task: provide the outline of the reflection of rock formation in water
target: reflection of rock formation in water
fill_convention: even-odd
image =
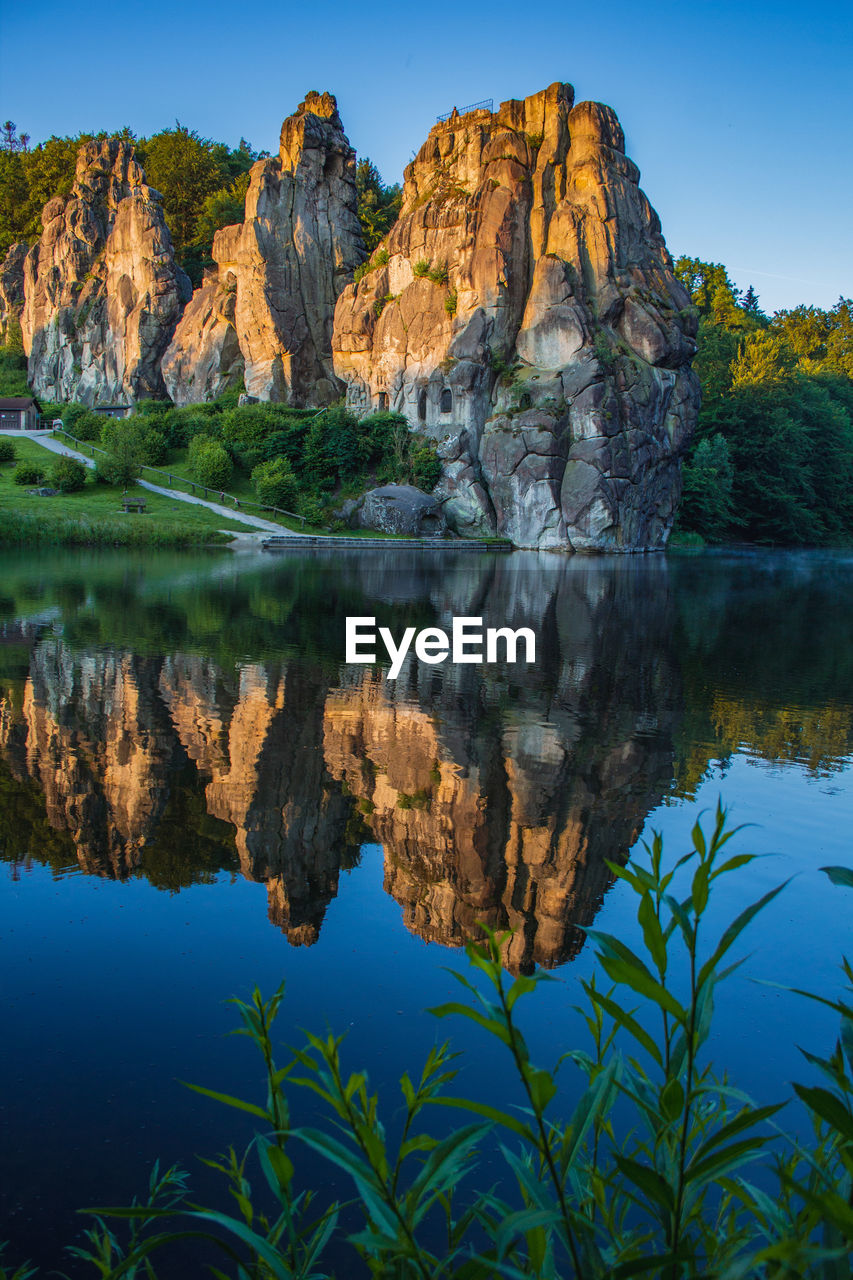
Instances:
[[[322,715],[326,684],[299,668],[282,671],[258,664],[243,666],[226,731],[224,724],[225,709],[217,700],[214,670],[200,659],[180,657],[165,663],[160,686],[183,745],[203,775],[211,777],[206,789],[209,812],[234,825],[241,870],[247,878],[267,883],[270,917],[294,944],[310,944],[317,939],[327,904],[336,894],[346,825],[351,807],[325,773],[322,752]]]
[[[110,652],[74,655],[58,641],[44,641],[34,649],[22,706],[27,772],[40,781],[51,826],[71,832],[82,867],[91,872],[121,875],[138,864],[140,853],[167,803],[169,774],[175,763],[175,742],[156,691],[157,662],[133,655]]]
[[[294,944],[313,943],[364,824],[386,850],[385,887],[402,906],[406,924],[421,936],[456,946],[476,931],[476,921],[516,930],[505,951],[511,968],[559,964],[581,944],[576,924],[589,922],[610,879],[604,859],[624,860],[649,809],[658,803],[670,780],[675,701],[666,568],[663,562],[614,570],[534,553],[478,562],[421,558],[416,564],[358,561],[351,575],[364,594],[352,598],[361,611],[417,605],[423,617],[449,628],[451,615],[482,616],[486,625],[533,625],[538,635],[538,662],[530,668],[427,667],[410,658],[396,683],[360,668],[345,669],[336,688],[315,661],[251,662],[228,668],[189,652],[156,659],[113,651],[75,652],[53,636],[36,644],[22,698],[0,709],[0,746],[18,775],[38,779],[53,828],[70,832],[83,868],[105,875],[149,874],[165,888],[193,883],[192,858],[204,856],[204,876],[237,860],[244,876],[267,885],[270,917]],[[185,824],[186,848],[172,852]]]
[[[476,607],[488,623],[533,624],[550,659],[531,669],[515,668],[509,680],[484,683],[474,667],[445,670],[439,691],[427,692],[434,675],[413,663],[395,685],[375,677],[331,693],[327,704],[325,749],[328,767],[359,799],[365,819],[385,849],[385,888],[402,904],[407,925],[423,937],[457,945],[476,932],[476,921],[516,931],[505,947],[507,963],[513,969],[557,965],[577,950],[583,937],[575,926],[589,923],[611,878],[604,859],[624,861],[649,810],[658,804],[671,779],[674,673],[667,647],[668,620],[666,574],[644,573],[642,594],[630,569],[602,580],[600,573],[558,566],[554,572],[519,573],[507,562],[497,567],[487,597]],[[454,585],[445,581],[433,595],[444,594],[441,625],[448,625],[450,614],[471,612],[470,602],[454,599]]]

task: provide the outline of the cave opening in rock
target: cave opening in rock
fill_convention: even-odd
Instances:
[[[389,406],[389,397],[387,392],[380,392],[378,396],[378,408],[380,412],[388,411]]]
[[[418,397],[418,420],[425,423],[427,414],[427,394],[425,390],[421,390]]]
[[[440,410],[441,414],[450,414],[453,410],[453,400],[452,391],[448,388],[442,389],[440,400]]]

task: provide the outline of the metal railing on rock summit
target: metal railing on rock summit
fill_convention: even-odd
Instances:
[[[436,117],[436,122],[445,122],[451,118],[455,113],[462,116],[477,110],[483,110],[493,111],[494,100],[490,98],[476,103],[470,104],[460,109],[455,107],[451,111]]]

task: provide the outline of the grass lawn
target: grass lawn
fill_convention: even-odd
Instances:
[[[250,527],[201,507],[164,497],[139,488],[135,492],[146,501],[147,511],[140,515],[125,515],[121,510],[123,492],[121,488],[97,483],[92,472],[88,475],[85,488],[78,493],[48,497],[31,496],[28,491],[29,486],[18,486],[12,480],[15,463],[0,466],[0,514],[21,515],[48,523],[84,519],[93,523],[152,525],[159,529],[164,527],[192,535],[198,540],[223,529],[246,532]],[[14,439],[17,461],[36,464],[48,474],[57,456],[30,439]]]

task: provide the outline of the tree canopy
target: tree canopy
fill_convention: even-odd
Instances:
[[[678,527],[715,542],[736,538],[784,545],[844,543],[853,537],[853,300],[841,298],[829,311],[805,305],[767,317],[752,286],[740,295],[721,265],[682,256],[674,266],[699,313],[699,349],[694,365],[702,383],[703,401],[696,436],[684,469],[684,494]]]

